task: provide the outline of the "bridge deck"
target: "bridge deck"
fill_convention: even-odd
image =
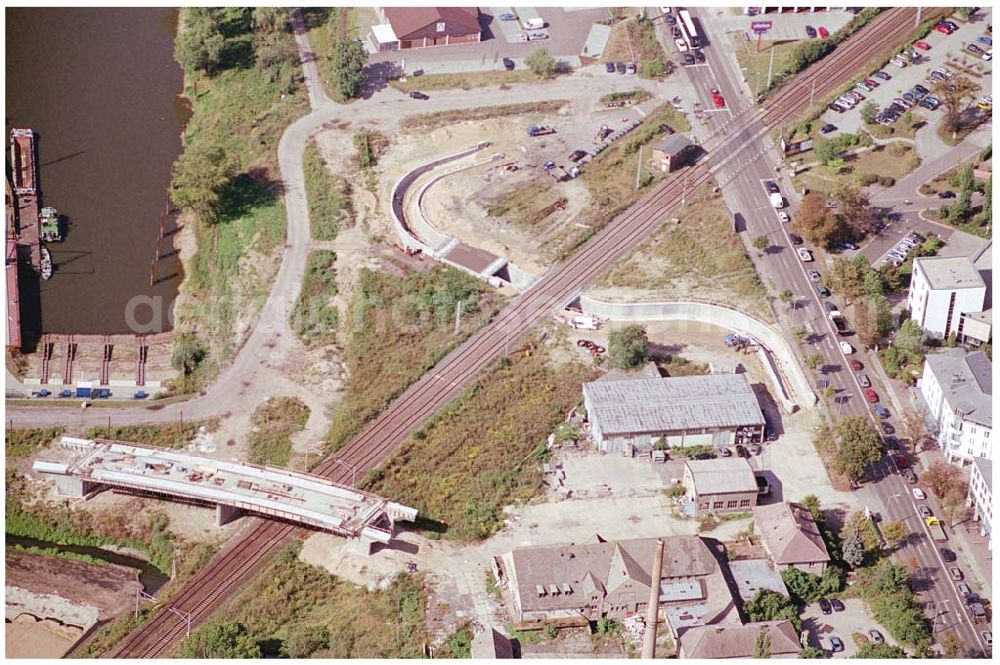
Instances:
[[[259,513],[275,516],[350,536],[356,536],[367,527],[380,528],[385,519],[406,518],[409,510],[376,496],[319,477],[287,470],[219,460],[111,441],[94,441],[63,437],[62,446],[73,451],[70,461],[61,465],[44,464],[40,471],[76,477],[89,482],[197,499],[232,506]]]

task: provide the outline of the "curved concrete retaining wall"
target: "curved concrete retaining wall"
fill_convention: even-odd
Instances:
[[[471,155],[488,146],[490,142],[481,142],[475,146],[447,156],[442,157],[420,166],[402,176],[393,187],[391,194],[391,217],[399,239],[402,245],[408,249],[419,249],[435,258],[439,258],[435,250],[443,243],[439,242],[433,247],[418,237],[406,223],[403,211],[403,199],[407,190],[422,175],[442,164]]]
[[[432,240],[436,247],[440,247],[452,238],[438,230],[430,221],[424,213],[423,204],[424,195],[429,188],[444,178],[466,170],[487,164],[500,159],[500,155],[496,154],[487,159],[480,160],[468,165],[455,167],[445,170],[431,178],[420,187],[416,195],[416,217],[407,217],[407,220],[418,233],[427,240],[433,238],[442,240]],[[423,235],[425,231],[428,235]]]
[[[794,411],[796,403],[806,407],[814,406],[817,400],[805,375],[796,360],[794,352],[780,331],[764,321],[729,306],[692,300],[667,302],[623,303],[603,301],[584,295],[579,300],[583,312],[602,318],[619,321],[696,321],[747,334],[760,342],[763,348],[761,360],[775,387],[777,397],[788,412]]]

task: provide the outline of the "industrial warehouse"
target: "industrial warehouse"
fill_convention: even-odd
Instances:
[[[623,453],[629,456],[655,448],[668,448],[701,445],[719,447],[763,441],[765,420],[748,377],[744,374],[713,374],[713,375],[613,381],[594,381],[583,386],[584,402],[595,446],[603,452]]]

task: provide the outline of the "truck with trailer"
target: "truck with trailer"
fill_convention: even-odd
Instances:
[[[939,518],[931,516],[933,517],[926,517],[924,521],[932,540],[940,542],[947,540],[947,538]]]

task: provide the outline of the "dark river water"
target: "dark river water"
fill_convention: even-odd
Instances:
[[[181,150],[180,134],[190,113],[181,99],[182,73],[172,56],[177,11],[169,8],[109,9],[14,8],[6,10],[6,147],[11,126],[31,128],[37,132],[43,205],[56,207],[67,220],[65,241],[49,245],[56,271],[51,280],[22,283],[22,312],[27,340],[43,333],[131,333],[126,313],[131,304],[155,303],[166,328],[181,275],[180,263],[171,246],[172,219],[167,218],[167,236],[160,243],[161,260],[154,267],[153,286],[149,285],[173,162]],[[150,320],[150,305],[137,307],[135,317],[142,324]]]

